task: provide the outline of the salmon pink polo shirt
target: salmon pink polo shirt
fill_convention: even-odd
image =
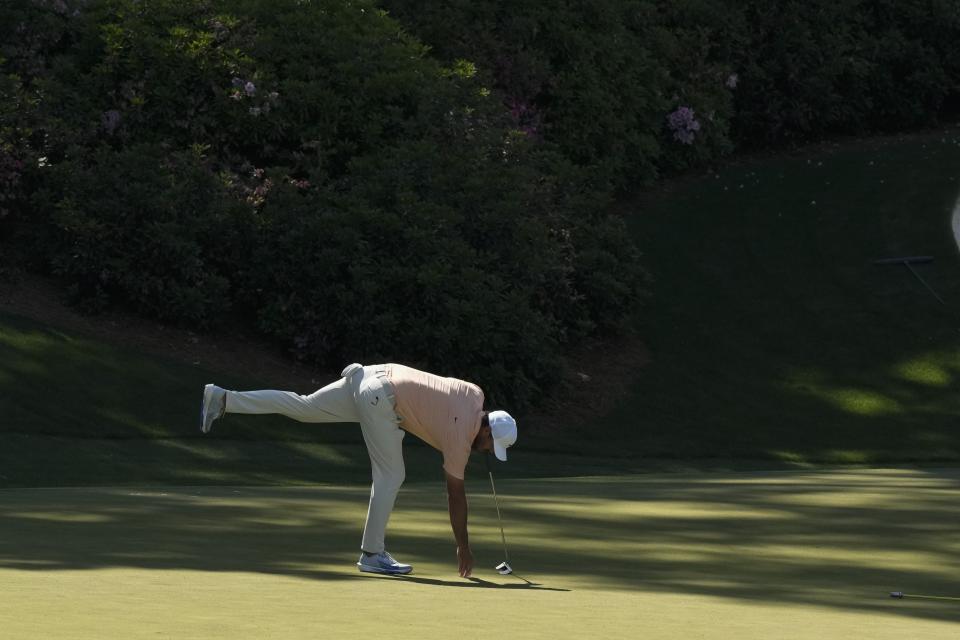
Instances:
[[[396,411],[402,421],[400,425],[403,429],[415,435],[442,453],[444,461],[443,468],[450,475],[462,480],[474,440],[480,428],[483,413],[484,393],[476,384],[453,378],[439,376],[398,364],[386,364],[385,369],[386,376],[394,388]]]

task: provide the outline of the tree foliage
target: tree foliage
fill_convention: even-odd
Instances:
[[[468,60],[443,63],[372,2],[227,0],[194,2],[117,0],[45,2],[35,0],[3,15],[4,75],[34,106],[18,115],[4,144],[28,159],[30,188],[16,198],[17,220],[4,227],[8,245],[23,249],[24,260],[63,279],[79,305],[94,311],[118,303],[163,320],[214,330],[225,318],[241,317],[287,345],[297,357],[333,367],[349,361],[395,360],[478,381],[492,398],[524,405],[552,386],[570,343],[616,330],[635,309],[645,276],[619,219],[604,212],[605,194],[556,149],[519,129]]]

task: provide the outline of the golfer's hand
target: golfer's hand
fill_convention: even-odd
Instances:
[[[469,547],[458,547],[457,552],[459,564],[459,575],[462,577],[467,578],[471,576],[474,563],[474,559],[471,551]]]

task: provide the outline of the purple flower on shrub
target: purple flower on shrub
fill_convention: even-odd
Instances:
[[[241,78],[237,77],[233,77],[231,82],[233,87],[238,89],[243,86],[243,81]]]
[[[263,205],[267,197],[273,186],[273,181],[267,177],[260,185],[251,190],[246,188],[247,194],[246,200],[249,204],[257,208]]]
[[[700,130],[700,123],[696,120],[694,110],[688,107],[681,107],[667,116],[669,128],[673,131],[675,139],[684,144],[689,145],[693,143],[696,132]]]
[[[508,103],[510,110],[510,114],[518,129],[529,137],[536,138],[539,134],[539,129],[541,116],[535,106],[521,99],[511,98]]]
[[[243,86],[245,91],[248,96],[254,96],[256,92],[256,88],[253,82],[249,81]]]
[[[120,123],[121,115],[119,111],[115,110],[109,110],[102,113],[101,118],[101,125],[108,135],[113,135]]]
[[[728,77],[725,83],[727,87],[731,89],[735,89],[739,81],[738,73],[731,73]]]

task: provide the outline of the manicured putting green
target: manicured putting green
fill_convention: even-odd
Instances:
[[[471,529],[478,565],[473,581],[457,577],[441,483],[415,483],[403,489],[389,531],[390,550],[416,567],[414,576],[399,578],[360,575],[354,566],[366,504],[364,486],[14,489],[0,491],[0,628],[5,638],[459,638],[898,638],[948,638],[957,635],[960,601],[891,599],[889,591],[959,597],[960,545],[955,533],[960,527],[960,470],[862,470],[504,480],[498,483],[514,576],[498,576],[492,567],[503,559],[493,502],[480,478],[471,478]]]

